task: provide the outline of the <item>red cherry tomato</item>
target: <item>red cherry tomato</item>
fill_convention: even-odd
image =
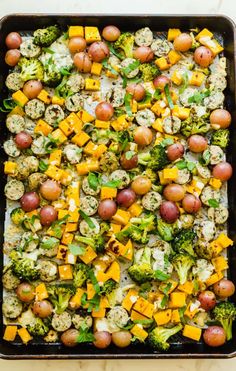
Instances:
[[[40,203],[40,199],[37,193],[35,192],[27,192],[21,197],[20,201],[21,207],[25,212],[29,212],[34,210],[38,208]]]
[[[180,201],[184,198],[185,192],[184,187],[178,184],[174,184],[168,184],[164,189],[163,195],[167,200],[176,202]]]
[[[212,173],[213,177],[214,177],[222,181],[226,181],[230,179],[232,175],[233,171],[232,166],[227,162],[222,162],[214,166]]]
[[[121,155],[120,162],[123,169],[128,170],[132,169],[136,167],[137,167],[138,161],[138,157],[136,153],[132,154],[129,156],[128,157],[129,152],[130,151],[126,152]]]
[[[135,192],[131,189],[122,189],[118,194],[116,199],[117,203],[123,207],[127,208],[131,206],[135,201],[136,200],[136,196]]]
[[[94,344],[96,348],[103,349],[107,348],[110,345],[111,341],[111,334],[109,332],[103,331],[98,331],[94,333],[94,338],[93,344]]]
[[[111,219],[113,215],[115,215],[117,208],[116,203],[112,200],[108,199],[105,199],[101,201],[98,208],[98,213],[102,220],[107,220]]]
[[[182,205],[184,209],[187,213],[194,213],[198,212],[198,211],[201,207],[201,202],[199,198],[193,195],[189,194],[186,194],[182,201]]]
[[[205,311],[209,311],[211,310],[215,307],[216,303],[216,299],[215,294],[211,291],[208,290],[201,292],[198,297],[198,301],[199,300],[201,304],[201,309],[202,307]]]
[[[128,85],[126,89],[127,93],[131,94],[134,100],[138,101],[136,102],[143,100],[145,96],[146,92],[143,86],[140,84],[139,84],[132,83]]]
[[[210,65],[213,59],[213,55],[210,49],[204,46],[197,47],[194,53],[194,61],[202,67],[206,68],[207,67]]]
[[[40,221],[42,225],[46,226],[50,226],[57,218],[58,213],[54,207],[50,205],[45,205],[47,206],[42,207],[40,211]]]
[[[113,107],[110,103],[106,102],[102,102],[98,104],[95,109],[95,113],[98,120],[107,121],[108,121],[112,118],[114,111]]]
[[[154,86],[157,89],[161,89],[159,90],[164,91],[165,86],[169,84],[170,84],[170,80],[167,76],[163,75],[160,75],[155,78],[153,82]]]
[[[100,41],[92,43],[89,47],[88,52],[89,57],[95,62],[100,62],[104,60],[105,58],[109,57],[110,53],[109,49],[106,43],[105,43],[101,41]]]
[[[139,60],[142,63],[147,63],[154,59],[154,54],[150,47],[146,46],[141,46],[136,49],[135,50],[133,54],[134,58]]]
[[[197,134],[193,134],[195,135],[190,136],[188,140],[188,144],[190,151],[194,152],[195,153],[200,153],[204,151],[207,148],[208,144],[207,139],[202,136]]]
[[[175,143],[167,147],[167,156],[170,161],[174,161],[180,158],[184,155],[184,146],[180,143]]]
[[[12,32],[8,34],[5,40],[6,45],[8,48],[9,49],[17,49],[19,48],[21,43],[22,43],[22,39],[19,33],[15,32]]]
[[[7,51],[5,56],[5,60],[6,64],[12,67],[16,66],[21,56],[20,51],[17,49],[11,49]]]
[[[153,139],[153,134],[151,130],[147,127],[143,126],[138,126],[140,127],[135,128],[134,133],[134,139],[135,143],[136,143],[141,146],[145,146],[150,145]]]
[[[165,201],[161,204],[160,209],[160,214],[162,218],[163,219],[168,223],[173,223],[178,219],[179,215],[179,210],[177,206],[174,202],[170,201]]]
[[[32,143],[32,139],[31,135],[26,132],[23,131],[17,134],[16,133],[15,140],[16,146],[20,149],[25,149],[30,147]]]

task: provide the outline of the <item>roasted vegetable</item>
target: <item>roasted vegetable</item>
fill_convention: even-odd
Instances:
[[[41,46],[47,47],[51,45],[60,35],[61,32],[58,26],[56,25],[52,26],[50,26],[46,28],[41,29],[37,29],[33,34],[33,40],[34,44]]]
[[[232,324],[236,317],[236,308],[234,304],[230,302],[221,302],[217,304],[213,310],[213,315],[215,320],[219,321],[223,328],[224,328],[226,335],[226,337],[228,341],[232,339]]]
[[[167,351],[170,346],[171,345],[167,342],[169,338],[177,333],[181,330],[183,326],[180,324],[177,325],[171,328],[167,328],[159,326],[160,327],[155,327],[150,333],[148,338],[149,344],[150,344],[152,348],[157,349],[163,351]]]
[[[44,69],[42,64],[38,59],[34,58],[28,59],[24,57],[22,57],[19,62],[18,64],[21,69],[20,76],[20,77],[22,81],[35,80],[43,80],[44,76]]]
[[[114,48],[116,49],[120,49],[123,51],[126,58],[132,58],[133,56],[134,37],[131,33],[127,32],[122,34],[121,34],[118,39],[114,44]]]

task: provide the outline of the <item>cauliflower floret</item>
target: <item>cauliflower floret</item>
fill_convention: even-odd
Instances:
[[[195,266],[193,267],[192,271],[194,275],[198,277],[198,279],[202,282],[206,282],[207,280],[212,274],[214,270],[214,266],[209,262],[205,259],[198,259]]]

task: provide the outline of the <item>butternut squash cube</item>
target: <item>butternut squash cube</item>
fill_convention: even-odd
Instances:
[[[94,287],[92,283],[87,283],[87,299],[89,300],[93,298],[96,293]]]
[[[34,338],[29,334],[29,333],[26,328],[21,327],[23,328],[19,329],[18,330],[18,334],[20,337],[23,343],[26,344],[31,340]]]
[[[222,185],[222,183],[219,179],[215,178],[211,178],[209,182],[209,186],[210,185],[215,189],[220,189]]]
[[[128,224],[130,217],[131,217],[129,212],[121,209],[118,209],[116,213],[112,218],[116,223],[124,225]]]
[[[148,318],[140,313],[139,313],[134,310],[132,310],[131,313],[130,317],[132,321],[147,320]]]
[[[116,261],[114,261],[110,266],[107,271],[108,272],[106,272],[109,277],[118,283],[119,283],[120,279],[120,266],[118,262]]]
[[[162,133],[164,132],[163,127],[163,122],[161,118],[157,118],[153,125],[152,124],[153,129],[154,129],[159,132]]]
[[[91,314],[93,318],[104,318],[106,314],[106,309],[104,308],[99,308],[98,310],[94,309],[92,309],[92,313]]]
[[[171,79],[174,84],[178,86],[181,85],[183,79],[181,73],[179,71],[175,70],[171,77]]]
[[[234,242],[229,237],[223,233],[222,233],[217,237],[216,242],[222,246],[222,248],[226,248],[233,245]]]
[[[128,311],[130,311],[135,302],[138,300],[138,291],[134,289],[130,289],[125,297],[122,302],[122,306]]]
[[[82,121],[75,112],[72,112],[68,117],[67,115],[66,121],[67,121],[69,125],[73,127],[73,131],[77,134],[79,134],[82,130],[83,123]]]
[[[68,264],[64,264],[66,265],[60,265],[58,266],[59,276],[61,280],[69,280],[73,279],[73,275],[72,266]]]
[[[117,195],[117,188],[108,187],[104,186],[103,187],[102,185],[101,190],[100,196],[101,200],[107,199],[111,199],[116,197]]]
[[[178,176],[178,169],[177,167],[175,168],[176,167],[168,169],[163,169],[163,176],[164,180],[176,180]]]
[[[19,106],[24,107],[25,105],[29,100],[25,94],[20,90],[17,91],[12,94],[13,101],[14,100]]]
[[[73,232],[77,231],[77,223],[67,223],[65,228],[65,232]]]
[[[66,119],[64,120],[59,123],[59,127],[66,136],[68,136],[72,134],[74,130],[73,127],[74,126],[71,126],[69,122]]]
[[[195,71],[193,71],[190,81],[189,80],[190,85],[199,86],[197,87],[201,86],[204,81],[205,77],[205,74],[201,72]]]
[[[4,333],[3,339],[6,341],[14,341],[16,337],[17,333],[17,326],[13,325],[10,325],[6,326]]]
[[[93,248],[89,246],[88,245],[85,251],[85,254],[81,255],[79,255],[79,258],[86,264],[88,264],[94,260],[97,256],[97,255]]]
[[[153,316],[158,326],[164,325],[170,322],[171,321],[171,317],[172,311],[171,309],[165,309],[167,310],[160,311],[154,314],[154,316]]]
[[[67,255],[68,248],[69,247],[61,244],[60,244],[58,248],[58,249],[57,253],[56,258],[60,260],[65,260]]]
[[[81,110],[81,111],[77,113],[78,117],[82,120],[83,123],[86,123],[91,122],[95,120],[95,117],[91,115],[91,114],[84,110]]]
[[[80,132],[82,133],[77,134],[73,137],[72,137],[71,141],[81,147],[83,146],[89,141],[90,137],[86,132],[82,131]]]
[[[161,71],[169,69],[171,65],[170,64],[165,57],[161,57],[157,59],[156,58],[155,63]]]
[[[205,28],[199,32],[195,38],[196,40],[202,42],[199,40],[203,37],[204,38],[206,37],[211,38],[213,37],[213,33],[206,28]]]
[[[207,287],[210,286],[211,286],[215,283],[221,280],[223,277],[224,276],[222,272],[218,271],[218,272],[213,274],[209,277],[205,283]]]
[[[132,334],[133,335],[139,339],[140,341],[144,342],[148,335],[148,334],[142,327],[142,325],[138,324],[136,324],[130,331]]]
[[[55,94],[52,98],[52,104],[59,104],[57,105],[63,106],[65,102],[65,99],[57,96]]]
[[[83,289],[79,288],[78,288],[75,294],[70,300],[69,304],[71,309],[78,309],[81,305],[81,301],[82,297],[85,292]]]
[[[223,256],[219,256],[217,257],[212,259],[212,264],[214,265],[216,272],[224,270],[228,268],[228,263],[227,259]]]
[[[53,131],[53,128],[43,120],[41,119],[40,118],[37,122],[36,127],[35,125],[34,131],[35,133],[39,133],[44,135],[47,136]]]
[[[95,62],[93,62],[92,65],[91,70],[91,74],[93,74],[97,76],[100,76],[101,75],[102,67],[103,67],[101,63]]]
[[[194,285],[192,281],[187,281],[183,284],[178,285],[178,290],[182,291],[189,295],[191,295],[193,291],[194,287]]]
[[[46,175],[51,178],[57,181],[61,181],[60,180],[63,174],[63,170],[60,169],[53,165],[49,165],[48,169],[45,172]]]
[[[66,140],[67,142],[67,138],[64,134],[62,130],[58,128],[59,129],[54,130],[51,134],[52,138],[55,138],[53,139],[57,140],[58,144],[61,144],[65,142]]]
[[[100,80],[90,79],[92,78],[86,78],[85,81],[85,90],[90,91],[96,91],[100,90]]]
[[[143,209],[139,204],[135,203],[133,203],[128,209],[128,210],[132,217],[137,217],[142,213]]]
[[[48,294],[46,286],[44,283],[42,283],[37,286],[36,285],[35,292],[35,297],[36,301],[40,301],[45,299],[48,298]]]
[[[186,303],[186,297],[185,293],[181,292],[171,292],[170,295],[169,308],[179,308],[183,307]]]
[[[100,158],[104,152],[105,153],[107,150],[107,146],[105,144],[101,144],[99,145],[98,145],[93,154],[93,157],[98,158]]]
[[[69,32],[69,38],[70,38],[78,36],[84,37],[84,27],[82,26],[70,26],[69,29],[68,34]]]
[[[202,331],[200,328],[193,326],[185,324],[183,331],[183,336],[184,336],[193,340],[198,341],[200,340]]]
[[[17,105],[17,106],[14,107],[8,115],[9,116],[14,115],[12,114],[17,114],[23,117],[24,115],[25,117],[25,113],[23,109],[21,108],[23,107],[21,107]]]
[[[97,27],[87,26],[85,28],[85,39],[87,43],[91,43],[96,41],[100,41],[101,39],[101,37],[99,31]]]
[[[181,33],[180,29],[173,28],[169,28],[171,29],[168,29],[168,33],[167,38],[168,41],[173,41],[176,37],[180,35]]]
[[[96,119],[95,122],[95,127],[98,128],[105,129],[109,129],[110,125],[110,121],[104,121]]]
[[[178,309],[174,309],[172,310],[171,321],[173,323],[179,323],[180,321],[180,316],[179,311]]]
[[[177,52],[175,50],[171,50],[168,54],[168,59],[171,65],[173,65],[177,63],[179,63],[177,62],[181,59],[181,55]]]
[[[12,176],[16,174],[17,172],[17,164],[14,162],[10,161],[6,161],[4,164],[4,173],[8,175],[12,175]]]
[[[37,98],[42,101],[46,104],[50,104],[51,102],[51,98],[48,92],[44,89],[43,88],[39,94],[38,94]]]
[[[175,105],[172,111],[172,115],[177,117],[182,120],[184,120],[188,118],[190,114],[190,109],[188,108],[182,107]]]
[[[61,242],[61,243],[65,245],[68,245],[72,243],[73,239],[73,237],[74,237],[72,233],[66,232],[65,231],[62,237]]]
[[[57,149],[50,153],[49,160],[49,162],[51,165],[60,166],[61,162],[62,152],[62,150]]]

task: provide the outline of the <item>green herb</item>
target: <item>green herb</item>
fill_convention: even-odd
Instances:
[[[200,163],[204,165],[208,165],[210,161],[211,157],[211,154],[209,150],[205,150],[203,153],[203,154],[200,160]]]
[[[200,104],[204,98],[209,96],[210,94],[210,90],[206,90],[205,92],[201,92],[197,91],[194,95],[188,98],[188,103],[193,103]]]
[[[100,287],[96,278],[92,269],[90,269],[89,272],[89,277],[92,283],[96,294],[98,294],[100,291]]]
[[[171,282],[169,282],[160,290],[166,295],[168,295],[169,291],[170,290],[172,286]]]
[[[132,159],[132,158],[135,154],[135,152],[133,151],[126,151],[125,154],[125,158],[128,160]]]
[[[160,89],[156,89],[153,95],[153,97],[156,101],[157,100],[161,99],[161,93]]]
[[[124,114],[126,114],[126,113],[125,109],[118,107],[119,108],[115,108],[114,111],[116,116],[118,117]]]
[[[43,47],[42,50],[43,52],[51,54],[54,54],[55,52],[49,48],[45,47]]]
[[[69,251],[75,256],[82,255],[84,255],[86,250],[85,249],[85,248],[75,244],[69,244],[68,247],[69,247]]]
[[[100,295],[99,295],[96,293],[91,300],[87,300],[87,295],[88,294],[84,293],[81,298],[81,304],[82,306],[86,306],[88,304],[87,312],[92,312],[93,309],[97,310],[95,311],[99,310],[100,302]]]
[[[151,283],[149,282],[147,282],[140,285],[139,295],[145,298],[147,298],[148,293],[149,293],[152,287]]]
[[[184,314],[186,310],[186,306],[184,306],[178,309],[180,317],[182,323],[185,323],[186,322],[184,318]]]
[[[50,140],[48,141],[46,141],[44,145],[44,146],[46,153],[51,153],[56,147],[57,149],[58,142],[59,144],[59,139],[57,139],[53,138],[51,134],[49,134],[47,138]]]
[[[108,59],[107,58],[103,60],[102,63],[103,67],[104,67],[109,70],[112,74],[116,75],[116,76],[120,74],[108,63]]]
[[[95,338],[94,339],[94,335],[90,332],[90,329],[85,325],[87,324],[82,324],[79,330],[79,334],[76,339],[76,343],[82,343],[89,342],[93,342]]]
[[[196,164],[193,162],[189,162],[191,161],[187,162],[187,169],[191,172],[196,168]]]
[[[60,73],[64,76],[69,76],[71,74],[70,69],[72,68],[68,67],[63,67],[60,69]]]
[[[131,102],[132,98],[132,94],[126,93],[124,99],[126,111],[128,115],[128,116],[132,116]]]
[[[219,206],[219,202],[215,199],[209,199],[208,202],[209,206],[214,208],[218,208]]]
[[[89,228],[94,229],[95,227],[95,225],[92,220],[84,211],[80,210],[79,211],[79,212],[81,216],[86,222],[88,224]]]
[[[153,320],[151,319],[146,319],[144,320],[134,320],[133,323],[142,325],[147,326],[151,325],[153,322]]]
[[[51,227],[49,227],[53,230],[55,237],[60,238],[62,237],[62,233],[63,233],[61,226],[66,223],[68,218],[69,218],[69,215],[65,215],[64,217],[52,223]]]
[[[171,138],[167,138],[163,140],[162,140],[159,145],[163,147],[169,146],[170,145],[174,143],[174,140]]]
[[[150,102],[151,102],[152,98],[152,94],[150,92],[146,91],[144,99],[141,101],[139,101],[139,104],[146,104]]]
[[[165,281],[170,278],[170,275],[169,275],[165,273],[160,270],[156,270],[155,273],[155,278],[160,281]]]
[[[171,110],[175,107],[174,106],[170,92],[169,87],[169,86],[167,83],[164,88],[164,93],[165,91],[166,98],[168,102],[169,107]]]
[[[12,98],[7,98],[2,101],[3,107],[0,107],[0,112],[9,112],[18,105],[16,103]]]
[[[42,160],[40,160],[39,163],[39,169],[43,172],[44,172],[48,169],[49,165],[45,162]]]
[[[106,42],[107,45],[111,53],[121,60],[125,59],[124,58],[124,56],[115,49],[112,43],[108,42]]]
[[[95,191],[96,191],[99,185],[99,180],[98,176],[94,173],[92,173],[90,172],[88,176],[88,183],[90,187],[91,188]]]
[[[164,296],[162,299],[161,303],[160,304],[161,308],[165,308],[166,305],[168,301],[168,297],[169,296],[165,295]]]
[[[185,72],[182,76],[182,78],[183,82],[181,86],[180,85],[179,93],[182,94],[188,86],[189,81],[187,72]]]
[[[174,165],[180,170],[187,168],[187,162],[183,160],[179,161]]]
[[[127,84],[135,83],[139,84],[138,83],[142,82],[142,79],[140,77],[136,77],[131,79],[129,79],[125,76],[123,76],[123,83],[122,87],[125,88],[126,88]]]
[[[46,250],[49,250],[53,248],[59,244],[59,243],[58,239],[53,237],[50,237],[46,239],[47,240],[41,242],[40,247]]]
[[[120,180],[113,180],[115,181],[110,181],[101,185],[105,186],[103,187],[116,188],[120,186],[122,181]]]
[[[69,39],[69,31],[65,32],[64,32],[62,36],[62,39],[65,40]]]
[[[133,71],[139,67],[140,63],[137,59],[136,61],[133,62],[128,65],[128,66],[121,69],[121,71],[127,78],[127,74],[128,75]]]

